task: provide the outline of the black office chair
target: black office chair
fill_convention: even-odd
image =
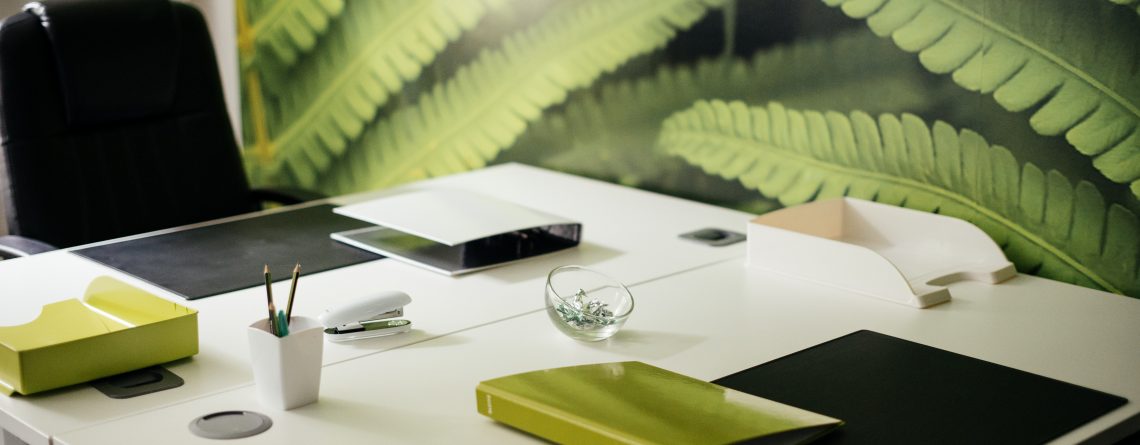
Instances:
[[[60,248],[254,211],[266,200],[292,204],[318,195],[252,190],[246,177],[225,107],[213,48],[203,16],[191,6],[166,0],[75,0],[29,3],[24,10],[0,23],[0,158],[7,181],[1,185],[10,234],[19,236],[0,239],[0,244],[27,254],[52,248],[28,237]]]

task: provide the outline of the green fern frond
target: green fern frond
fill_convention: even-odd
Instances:
[[[319,37],[327,30],[329,21],[339,16],[344,8],[344,0],[252,0],[248,3],[253,21],[246,36],[241,37],[250,39],[257,50],[254,54],[272,54],[283,66],[290,66],[295,63],[299,55],[311,50]],[[254,63],[251,59],[245,63]]]
[[[836,112],[794,111],[774,102],[766,107],[749,107],[740,102],[713,102],[703,102],[666,120],[659,142],[666,151],[679,155],[709,173],[739,180],[746,186],[789,205],[830,197],[849,196],[958,217],[976,224],[996,240],[1019,269],[1055,279],[1140,297],[1140,272],[1136,269],[1140,250],[1140,224],[1134,214],[1118,204],[1107,204],[1097,188],[1082,180],[1075,187],[1057,171],[1043,172],[1031,163],[1020,165],[1006,149],[988,144],[983,137],[969,130],[957,131],[942,121],[930,127],[917,116],[884,114],[876,120],[862,111],[844,115]]]
[[[956,83],[969,90],[988,94],[1009,111],[1035,110],[1030,119],[1031,126],[1042,135],[1065,135],[1068,141],[1084,155],[1094,157],[1093,164],[1108,180],[1130,185],[1135,195],[1140,198],[1140,76],[1134,68],[1140,64],[1140,37],[1134,15],[1120,14],[1107,2],[992,0],[824,0],[828,5],[840,7],[849,17],[865,19],[872,30],[882,36],[890,36],[901,49],[917,53],[924,66],[934,73],[951,73]]]
[[[1140,0],[1108,0],[1114,3],[1120,5],[1127,6],[1125,7],[1135,8],[1136,12],[1140,15]]]
[[[324,176],[320,189],[341,192],[388,186],[426,177],[447,174],[480,167],[514,142],[530,122],[536,120],[545,107],[565,100],[568,92],[588,85],[604,72],[610,71],[630,58],[662,46],[681,28],[689,26],[703,16],[712,2],[691,0],[633,0],[623,1],[596,0],[569,2],[564,10],[549,13],[531,27],[507,37],[501,47],[482,53],[474,62],[461,68],[454,77],[421,97],[417,105],[400,110],[369,128],[362,140]],[[324,169],[322,160],[295,160],[287,164],[290,174],[302,185],[308,184]]]
[[[291,70],[268,69],[264,72],[288,73],[291,81],[267,86],[267,99],[272,101],[268,123],[271,140],[268,150],[273,154],[272,164],[258,166],[260,176],[272,177],[286,164],[317,164],[318,169],[308,168],[301,183],[311,186],[315,181],[315,172],[328,168],[331,159],[342,156],[349,142],[358,138],[379,109],[408,82],[415,79],[446,45],[474,26],[486,13],[503,5],[506,0],[477,0],[445,2],[407,0],[385,2],[363,1],[350,3],[348,11],[313,54]]]
[[[757,52],[750,60],[731,58],[704,59],[693,65],[661,66],[655,72],[640,78],[613,81],[572,96],[562,110],[546,114],[529,128],[512,149],[502,153],[495,162],[520,161],[597,178],[602,178],[633,186],[667,189],[672,193],[692,192],[682,161],[653,149],[663,119],[701,99],[734,98],[748,102],[774,100],[804,108],[827,107],[843,108],[872,107],[871,113],[921,109],[929,105],[921,67],[910,57],[865,29],[857,29],[828,39],[810,39]]]

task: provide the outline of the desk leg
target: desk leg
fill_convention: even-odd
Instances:
[[[0,435],[0,445],[28,445],[27,443],[17,437],[6,430],[2,430],[2,435]]]

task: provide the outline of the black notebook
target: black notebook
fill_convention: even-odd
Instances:
[[[1056,438],[1126,403],[1124,398],[882,334],[865,329],[716,380],[712,383],[844,420],[847,424],[813,444],[1040,444]]]
[[[301,262],[303,274],[310,274],[378,259],[382,256],[344,245],[329,238],[330,233],[366,227],[368,223],[332,213],[333,205],[316,205],[193,229],[92,247],[73,252],[172,291],[188,299],[196,299],[264,284],[263,265],[269,264],[276,282],[290,279],[294,263]]]

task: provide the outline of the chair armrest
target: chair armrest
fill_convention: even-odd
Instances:
[[[316,192],[298,189],[276,188],[258,188],[252,190],[252,195],[254,200],[260,202],[266,201],[279,203],[285,205],[289,205],[314,200],[326,198],[327,196]]]
[[[0,258],[9,258],[22,257],[54,250],[58,249],[49,244],[29,238],[13,235],[0,236]]]

